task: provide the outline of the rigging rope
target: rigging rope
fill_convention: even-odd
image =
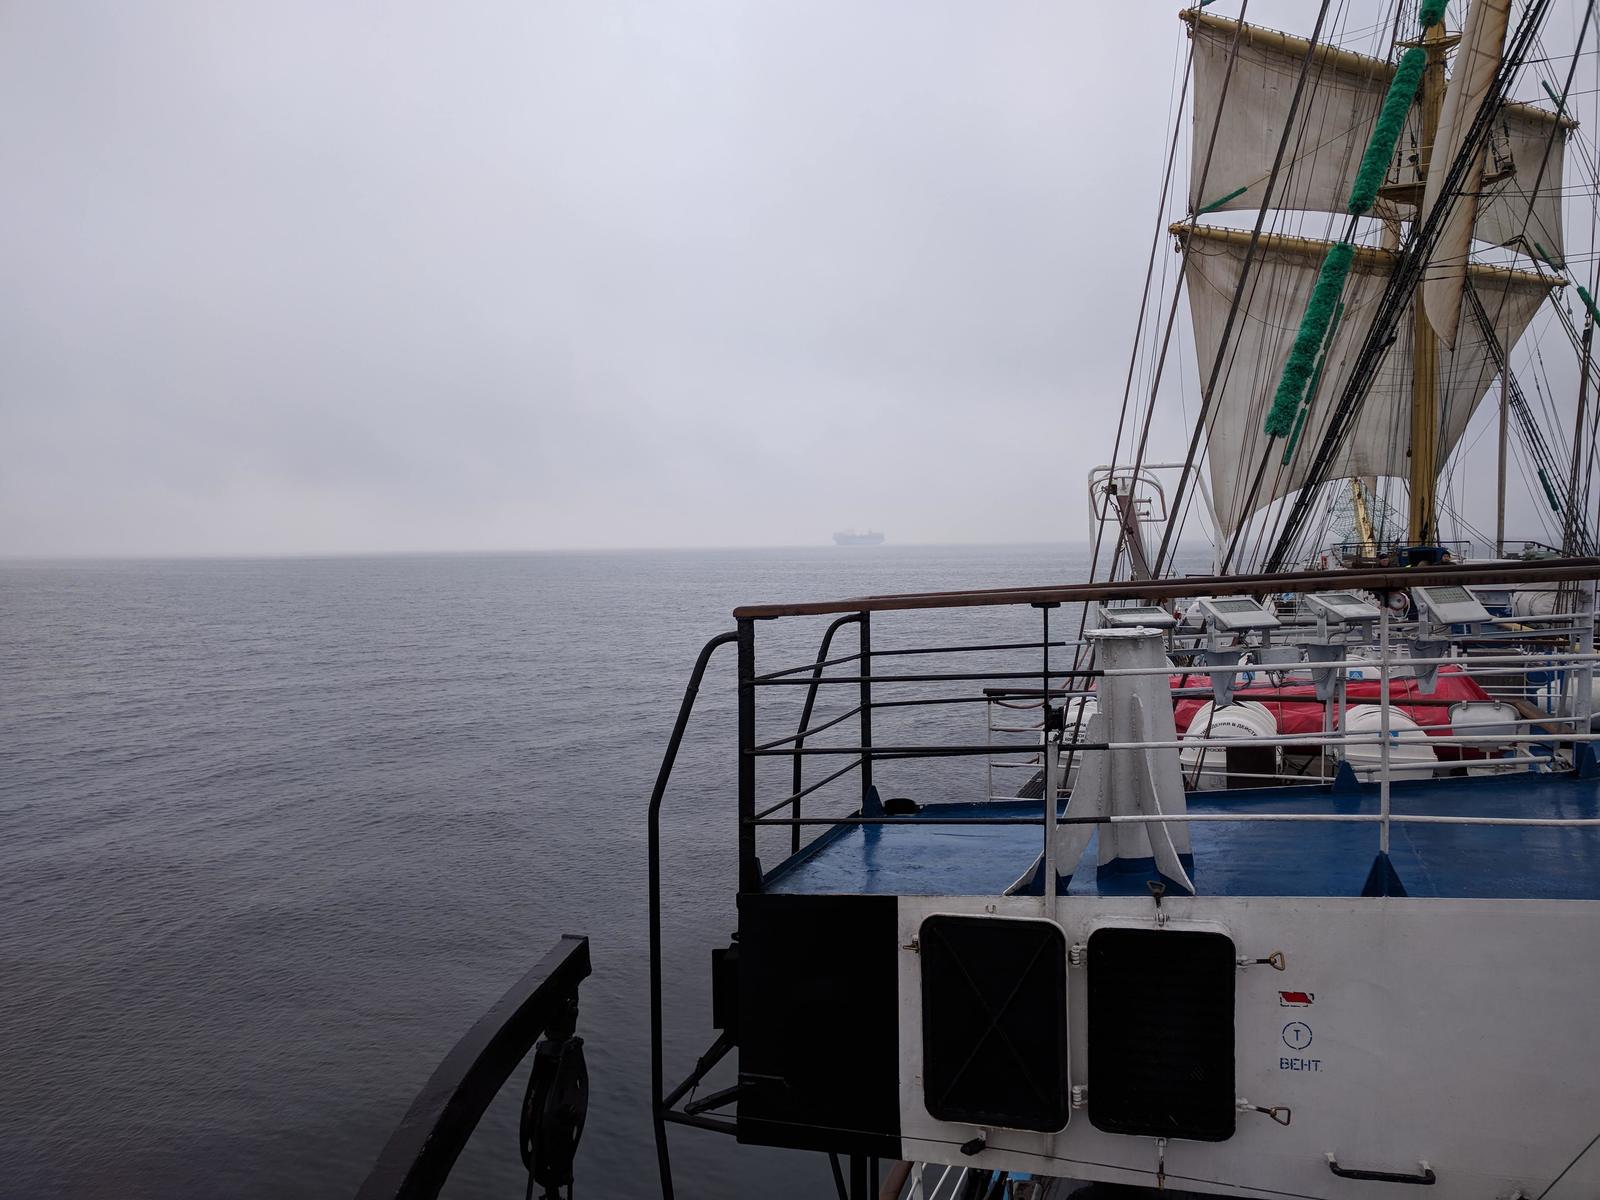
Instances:
[[[1281,570],[1286,557],[1303,530],[1312,510],[1316,486],[1329,480],[1333,463],[1377,374],[1381,362],[1397,336],[1397,329],[1468,172],[1474,169],[1483,140],[1550,7],[1550,0],[1530,0],[1495,78],[1443,182],[1440,200],[1423,220],[1413,224],[1337,406],[1333,412],[1307,475],[1307,481],[1289,510],[1265,568],[1269,571]]]
[[[1278,468],[1278,475],[1289,465],[1322,378],[1318,349],[1326,356],[1334,314],[1338,309],[1355,251],[1349,240],[1355,233],[1355,219],[1371,211],[1386,177],[1427,66],[1427,49],[1412,45],[1400,58],[1362,156],[1346,207],[1351,216],[1342,240],[1329,247],[1285,364],[1264,428],[1268,438],[1288,437]],[[1254,510],[1269,463],[1269,445],[1263,451],[1242,512]],[[1424,3],[1419,18],[1424,33],[1443,19],[1443,3]],[[1222,560],[1222,570],[1229,568],[1246,521],[1241,523]],[[1261,533],[1266,535],[1266,523],[1261,523]]]
[[[1329,247],[1281,376],[1263,431],[1271,438],[1291,436],[1282,461],[1286,465],[1316,389],[1312,384],[1320,348],[1325,353],[1332,323],[1354,256],[1354,247],[1345,239]],[[1370,212],[1393,157],[1401,134],[1423,78],[1429,54],[1422,46],[1413,46],[1405,51],[1392,77],[1364,153],[1346,207],[1353,218]],[[1435,5],[1424,4],[1421,16],[1424,32],[1442,16],[1443,0]],[[1441,16],[1431,22],[1427,19],[1435,6]],[[1345,236],[1353,233],[1353,221]],[[1249,504],[1254,504],[1254,486]]]
[[[1528,193],[1528,210],[1524,217],[1518,240],[1526,248],[1531,244],[1537,248],[1538,255],[1554,267],[1554,261],[1542,245],[1531,241],[1527,235],[1527,227],[1533,216],[1533,201],[1539,193],[1539,186],[1545,176],[1556,139],[1562,128],[1558,122],[1552,122],[1550,136],[1546,141],[1538,172],[1535,177],[1533,188]],[[1582,52],[1582,46],[1593,11],[1593,0],[1589,1],[1562,93],[1563,97],[1570,93],[1573,75]],[[1290,544],[1298,545],[1304,532],[1303,524],[1298,536],[1292,522],[1275,547],[1273,562],[1286,561],[1291,554]],[[1569,313],[1558,306],[1557,311],[1564,328],[1575,347],[1581,348],[1582,343]],[[1305,506],[1301,504],[1289,512],[1292,518],[1303,521]],[[1526,26],[1520,27],[1518,35],[1524,50],[1529,42],[1523,36]],[[1306,487],[1313,488],[1319,483],[1327,480],[1312,480]],[[1531,36],[1536,43],[1538,35],[1536,29]],[[1561,99],[1557,98],[1558,108],[1564,108]],[[1497,345],[1497,339],[1491,339],[1491,344]],[[1547,494],[1553,494],[1552,490],[1547,487]],[[1549,471],[1541,472],[1548,478]],[[1527,61],[1524,53],[1522,61]],[[1553,90],[1546,88],[1554,95]],[[1510,286],[1508,279],[1506,287]]]
[[[1525,396],[1502,348],[1475,288],[1469,283],[1466,290],[1466,296],[1475,320],[1485,337],[1493,360],[1501,374],[1506,387],[1508,409],[1515,418],[1518,432],[1552,510],[1559,518],[1569,511],[1572,501],[1570,496],[1562,496],[1554,485],[1552,474],[1556,468],[1556,462],[1526,400]],[[1585,554],[1589,544],[1589,533],[1580,514],[1576,535]]]
[[[1322,0],[1300,69],[1270,173],[1263,191],[1261,203],[1245,254],[1238,281],[1221,334],[1220,345],[1227,346],[1239,313],[1276,184],[1284,159],[1329,9],[1332,0]],[[1179,514],[1186,508],[1183,503],[1209,413],[1217,392],[1217,382],[1225,356],[1218,353],[1202,394],[1200,409],[1178,481],[1169,519],[1153,561],[1152,572],[1159,577],[1167,563]]]

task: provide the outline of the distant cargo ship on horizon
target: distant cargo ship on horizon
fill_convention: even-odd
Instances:
[[[853,531],[843,532],[835,532],[832,537],[836,545],[845,546],[880,545],[885,541],[885,535],[881,532],[870,531],[859,533]]]

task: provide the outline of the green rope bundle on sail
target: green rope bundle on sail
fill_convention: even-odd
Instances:
[[[1577,285],[1576,290],[1580,298],[1586,306],[1590,315],[1596,322],[1600,324],[1600,309],[1597,309],[1595,300],[1583,285]]]
[[[1540,258],[1555,270],[1565,271],[1565,261],[1559,261],[1539,242],[1535,240],[1533,244],[1535,251]]]
[[[1333,318],[1322,342],[1320,352],[1315,369],[1307,389],[1307,397],[1313,396],[1317,390],[1331,346],[1344,312],[1344,305],[1342,300],[1337,307]]]
[[[1288,436],[1294,429],[1297,411],[1317,364],[1318,355],[1330,328],[1354,257],[1354,246],[1340,241],[1328,250],[1281,376],[1272,405],[1265,422],[1265,433],[1272,437]]]
[[[1561,512],[1561,507],[1553,486],[1544,467],[1540,466],[1536,472],[1542,485],[1552,512],[1559,516]]]
[[[1419,23],[1424,30],[1443,21],[1446,8],[1446,0],[1424,0],[1419,10]]]
[[[1243,185],[1203,206],[1196,211],[1195,216],[1204,215],[1222,207],[1222,206],[1245,192],[1250,185]]]
[[[1311,407],[1311,402],[1318,389],[1331,348],[1344,312],[1344,305],[1342,300],[1337,307],[1322,342],[1316,365],[1305,390],[1305,400],[1298,409],[1293,430],[1286,442],[1280,465],[1287,465],[1292,457]]]
[[[1371,210],[1387,172],[1426,67],[1426,51],[1419,47],[1411,47],[1401,58],[1390,84],[1356,175],[1348,205],[1350,214],[1359,216]]]

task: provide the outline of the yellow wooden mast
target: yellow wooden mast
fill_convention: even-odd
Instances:
[[[1360,546],[1358,553],[1364,556],[1377,556],[1377,536],[1367,501],[1366,488],[1362,479],[1358,477],[1353,477],[1348,480],[1350,490],[1354,529]]]

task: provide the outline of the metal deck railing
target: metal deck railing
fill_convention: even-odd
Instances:
[[[1265,747],[1307,760],[1294,769],[1225,772],[1229,780],[1285,784],[1328,783],[1354,748],[1372,748],[1378,761],[1359,770],[1380,786],[1381,813],[1316,818],[1378,825],[1384,850],[1392,823],[1420,820],[1391,813],[1388,785],[1421,769],[1390,764],[1396,747],[1423,746],[1455,753],[1438,771],[1482,771],[1567,766],[1597,736],[1589,731],[1594,650],[1593,580],[1600,575],[1600,560],[1561,560],[1174,580],[874,597],[833,603],[751,606],[736,611],[740,657],[740,886],[759,889],[763,877],[756,835],[764,827],[786,827],[791,854],[802,845],[801,828],[935,819],[964,824],[1045,820],[1003,816],[919,817],[883,806],[877,794],[889,765],[915,759],[982,758],[987,786],[952,798],[995,800],[1014,798],[994,780],[1038,772],[1042,762],[1042,704],[1075,703],[1093,697],[1098,680],[1116,675],[1268,676],[1278,694],[1240,691],[1238,699],[1284,703],[1283,688],[1309,684],[1310,670],[1377,675],[1379,729],[1364,734],[1346,729],[1352,702],[1342,686],[1319,733],[1217,738],[1189,735],[1172,740],[1097,742],[1067,738],[1061,795],[1070,792],[1072,757],[1093,751],[1177,749],[1198,757],[1192,781],[1222,773],[1209,754]],[[1051,614],[1065,604],[1362,589],[1383,593],[1419,586],[1517,584],[1566,585],[1568,611],[1534,617],[1495,617],[1452,635],[1446,656],[1414,656],[1400,644],[1418,633],[1418,626],[1382,607],[1374,645],[1330,661],[1256,661],[1109,671],[1095,666],[1084,639],[1050,637]],[[1391,698],[1391,681],[1429,666],[1466,669],[1492,695],[1538,704],[1542,711],[1496,722],[1515,727],[1488,734],[1424,727],[1421,731],[1393,729],[1392,711],[1448,703],[1417,694]],[[958,642],[871,648],[873,615],[947,608],[1034,608],[1040,635],[1032,640]],[[856,624],[861,639],[856,652],[829,657],[827,644],[813,662],[758,673],[755,668],[757,625],[780,618],[839,614],[825,641],[847,622]],[[894,710],[984,704],[982,739],[955,736],[936,741],[884,740],[884,718]],[[805,686],[800,724],[794,733],[757,742],[758,698],[764,689]],[[774,796],[760,767],[766,759],[788,759],[790,789]],[[847,688],[854,703],[816,719],[819,693]],[[1168,647],[1178,663],[1194,655],[1197,640],[1172,635]],[[1006,665],[962,670],[972,655],[1002,656]],[[833,802],[834,815],[804,815],[802,801]],[[1531,817],[1520,823],[1582,825],[1582,819]],[[1262,812],[1248,820],[1305,820],[1307,815]],[[1243,820],[1238,815],[1189,814],[1189,820]],[[808,780],[805,763],[815,757],[828,765]],[[1289,616],[1283,632],[1291,637],[1306,624]],[[1190,686],[1179,697],[1203,698],[1211,689]],[[934,660],[933,669],[915,669],[914,656]],[[1022,666],[1019,655],[1035,656],[1038,666]]]

